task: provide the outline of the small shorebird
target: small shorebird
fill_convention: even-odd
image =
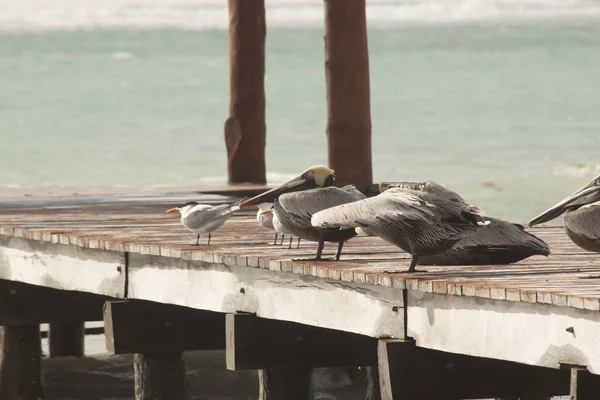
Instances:
[[[274,203],[261,203],[257,205],[258,209],[256,219],[257,217],[257,223],[261,226],[269,230],[275,231],[275,236],[274,240],[273,245],[277,244],[278,235],[278,231],[275,230],[273,223],[273,215],[274,215],[271,211]],[[282,236],[281,243],[283,243],[283,234]]]
[[[538,216],[532,219],[527,225],[531,227],[554,219],[563,214],[564,214],[564,227],[567,234],[572,241],[580,247],[588,251],[595,252],[600,252],[600,224],[597,223],[600,219],[600,176],[598,176],[589,183]]]
[[[333,229],[359,228],[365,234],[377,236],[403,249],[413,256],[408,272],[415,272],[419,257],[441,253],[449,249],[462,239],[471,235],[487,224],[478,208],[467,204],[459,195],[434,182],[395,182],[393,186],[374,197],[334,207],[315,213],[312,217],[312,226]]]
[[[338,248],[335,259],[339,260],[344,242],[356,235],[354,229],[323,228],[311,226],[311,215],[331,207],[360,200],[366,197],[353,186],[347,186],[343,188],[334,187],[335,177],[334,171],[324,166],[314,166],[304,171],[301,175],[279,186],[248,200],[241,202],[240,207],[255,205],[265,202],[273,202],[275,216],[283,228],[295,236],[303,239],[318,242],[317,252],[314,260],[320,260],[325,242],[338,242]]]
[[[181,222],[183,226],[192,232],[197,234],[196,246],[199,245],[200,234],[208,232],[208,245],[210,245],[211,233],[223,225],[233,212],[239,209],[239,203],[219,205],[215,206],[201,203],[197,201],[191,201],[178,207],[172,208],[166,211],[168,213],[179,212],[181,215]]]
[[[290,236],[289,241],[288,249],[292,248],[293,235],[290,231],[286,230],[284,226],[282,226],[274,212],[274,208],[270,208],[263,211],[259,211],[258,215],[269,219],[269,223],[272,228],[266,228],[269,229],[275,230],[276,234],[274,244],[276,244],[277,237],[277,233],[281,233],[281,246],[283,243],[283,241],[286,234]],[[299,248],[301,238],[298,236],[297,247],[295,248]],[[264,204],[273,204],[271,203],[261,203]]]

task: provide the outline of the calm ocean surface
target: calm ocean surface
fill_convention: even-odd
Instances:
[[[490,214],[523,223],[600,172],[600,0],[370,0],[368,6],[373,134],[374,180],[410,180],[431,179],[450,186]],[[51,185],[177,185],[225,182],[226,171],[223,125],[228,113],[228,49],[226,0],[0,0],[0,187]],[[267,166],[271,183],[280,182],[313,164],[326,162],[326,122],[322,0],[267,0]]]

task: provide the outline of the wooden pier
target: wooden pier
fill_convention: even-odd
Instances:
[[[195,198],[215,203],[234,201],[233,197],[192,193],[89,196],[0,198],[0,324],[4,325],[3,357],[0,363],[0,399],[16,393],[41,393],[39,363],[39,323],[62,324],[81,333],[82,321],[103,320],[110,353],[135,353],[136,398],[185,399],[181,353],[193,349],[225,349],[228,369],[261,369],[261,399],[309,399],[313,367],[371,366],[378,380],[369,398],[418,399],[574,395],[578,399],[598,399],[600,387],[600,256],[577,248],[559,227],[543,227],[531,230],[549,243],[552,253],[548,258],[537,256],[509,266],[426,266],[427,271],[408,275],[409,255],[377,238],[358,237],[348,241],[340,262],[295,260],[314,256],[316,243],[302,242],[298,249],[272,245],[273,233],[256,225],[255,212],[238,212],[214,234],[210,245],[193,246],[195,239],[167,209]],[[326,246],[325,255],[336,250]]]

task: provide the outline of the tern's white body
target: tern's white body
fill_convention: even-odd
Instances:
[[[189,230],[197,234],[200,234],[214,231],[223,225],[237,207],[238,206],[224,205],[215,206],[204,204],[198,204],[196,205],[189,205],[180,209],[181,217],[181,223]]]
[[[274,226],[273,221],[274,213],[271,212],[267,213],[263,213],[268,210],[269,210],[273,207],[273,203],[262,203],[258,204],[257,219],[257,223],[263,227],[270,230],[276,230]]]

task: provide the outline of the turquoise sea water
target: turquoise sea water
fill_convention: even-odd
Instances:
[[[469,201],[481,205],[487,213],[520,221],[530,218],[598,173],[600,134],[600,2],[574,0],[569,7],[548,0],[527,1],[379,1],[368,2],[373,134],[374,180],[431,179],[449,185]],[[194,0],[183,2],[116,0],[79,2],[60,0],[51,6],[39,0],[27,0],[20,4],[0,1],[0,186],[63,185],[124,185],[191,184],[225,182],[226,171],[223,125],[228,113],[228,50],[226,2]],[[326,162],[326,122],[322,2],[268,1],[267,68],[267,165],[270,182],[279,182],[313,164]]]

